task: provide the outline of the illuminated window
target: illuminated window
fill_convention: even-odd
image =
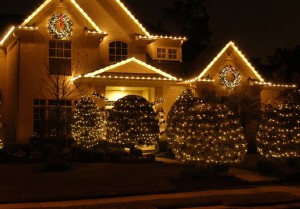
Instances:
[[[52,75],[71,75],[71,41],[59,40],[50,40],[49,43],[49,73]]]
[[[115,63],[128,59],[128,44],[125,43],[121,41],[115,41],[110,43],[109,44],[109,62],[114,63]]]
[[[158,49],[157,47],[156,57],[157,59],[162,60],[178,60],[178,50],[176,49],[159,48]]]

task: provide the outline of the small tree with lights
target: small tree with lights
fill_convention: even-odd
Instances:
[[[107,118],[107,137],[109,142],[115,144],[121,145],[121,146],[133,148],[136,145],[152,145],[156,143],[159,138],[159,121],[157,115],[152,106],[154,103],[150,103],[144,98],[140,96],[134,95],[128,95],[116,101],[113,108],[110,111]]]
[[[103,111],[97,107],[95,103],[91,98],[87,96],[83,96],[76,105],[76,109],[74,113],[74,118],[72,126],[72,135],[76,141],[79,146],[84,148],[89,149],[98,144],[102,140],[106,139],[105,135],[106,135],[105,115]]]
[[[258,152],[263,156],[270,159],[281,159],[300,158],[300,103],[299,105],[300,98],[300,94],[299,90],[293,90],[295,91],[284,92],[283,96],[280,97],[275,104],[266,106],[259,128],[257,136],[257,142]]]
[[[184,90],[179,96],[178,100],[174,104],[168,116],[167,136],[174,154],[178,160],[198,165],[201,170],[196,169],[197,175],[202,175],[198,173],[201,171],[205,173],[214,175],[227,170],[229,164],[239,163],[245,156],[247,148],[247,143],[244,137],[242,127],[234,113],[226,106],[222,104],[212,103],[203,103],[197,98],[193,96],[191,90]]]
[[[179,125],[179,119],[192,107],[200,103],[200,99],[194,97],[191,89],[184,89],[180,94],[175,102],[171,108],[167,116],[167,126],[166,130],[167,138],[171,144],[174,141],[175,135],[174,135],[176,130]]]

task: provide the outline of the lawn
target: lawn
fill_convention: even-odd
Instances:
[[[0,164],[0,203],[26,202],[45,201],[66,200],[88,198],[123,196],[142,194],[165,193],[184,191],[200,190],[218,188],[242,187],[247,186],[247,183],[235,178],[226,176],[216,178],[213,180],[181,180],[182,171],[187,169],[185,164],[178,164],[155,162],[153,163],[108,163],[74,164],[72,166],[73,170],[61,172],[44,172],[38,171],[44,164]]]

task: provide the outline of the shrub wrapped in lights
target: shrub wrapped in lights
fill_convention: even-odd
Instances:
[[[188,105],[182,108],[178,107],[176,109],[180,110],[186,109],[176,119],[177,121],[175,125],[172,129],[173,133],[171,135],[169,130],[168,133],[168,140],[169,140],[174,154],[176,158],[182,161],[186,161],[196,163],[209,165],[238,163],[243,159],[246,153],[247,142],[243,135],[242,127],[232,111],[229,110],[225,105],[219,104],[207,104],[203,103],[199,104],[196,104],[187,109]],[[189,101],[196,101],[196,98],[189,97]],[[180,102],[176,101],[178,105]],[[183,97],[179,97],[181,100]]]
[[[191,89],[186,89],[182,91],[173,105],[170,110],[167,117],[167,125],[166,132],[168,140],[171,142],[173,141],[175,136],[174,135],[175,131],[179,124],[179,118],[180,118],[192,107],[197,104],[200,104],[200,99],[193,96]]]
[[[267,106],[263,115],[259,128],[257,136],[257,142],[258,152],[263,156],[269,158],[285,159],[292,158],[300,158],[300,105],[295,102],[295,98],[291,95],[293,94],[287,94],[286,97],[281,100],[279,104],[271,105]],[[299,98],[299,91],[298,96]]]
[[[74,113],[74,120],[72,126],[72,135],[76,141],[78,145],[86,149],[89,149],[98,144],[100,140],[106,140],[105,134],[106,136],[105,113],[99,109],[91,98],[87,96],[83,96],[76,105],[76,109]]]
[[[152,104],[150,103],[144,98],[140,96],[133,95],[129,95],[122,98],[115,102],[114,107],[110,111],[108,115],[107,122],[107,137],[109,142],[112,143],[128,147],[131,147],[137,145],[152,145],[156,143],[159,137],[159,122],[157,118],[157,115],[152,107]]]

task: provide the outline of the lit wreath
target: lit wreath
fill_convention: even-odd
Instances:
[[[61,39],[68,37],[71,35],[72,29],[73,24],[71,20],[67,15],[63,14],[54,14],[49,20],[48,25],[48,29],[50,33],[50,35],[54,37],[54,38]],[[57,24],[59,24],[59,22],[63,23],[64,25],[63,29],[61,30],[58,29]]]
[[[227,87],[231,89],[232,89],[238,86],[240,83],[241,78],[239,72],[233,67],[229,65],[223,68],[222,69],[219,76],[220,78],[220,82]],[[229,81],[227,80],[227,76],[230,71],[233,74],[234,78],[234,80],[233,81]]]

